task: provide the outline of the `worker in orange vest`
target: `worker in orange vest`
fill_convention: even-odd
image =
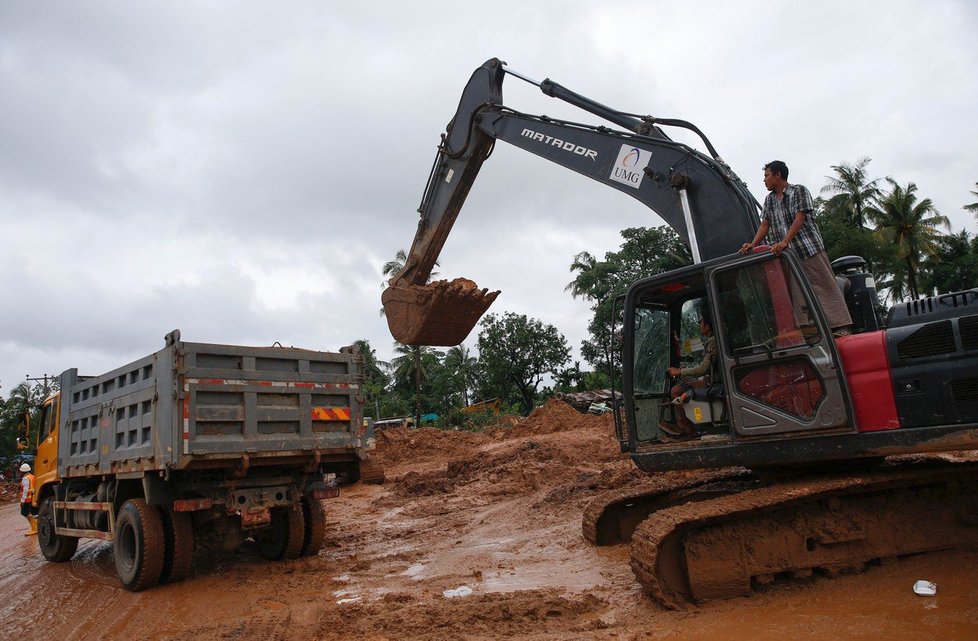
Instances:
[[[35,489],[35,476],[32,474],[30,465],[25,463],[20,466],[20,471],[23,475],[21,481],[21,493],[20,497],[21,509],[21,515],[28,519],[29,529],[25,536],[37,535],[37,522],[36,511],[33,506],[33,500]]]

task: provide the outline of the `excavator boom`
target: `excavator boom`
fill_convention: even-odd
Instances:
[[[420,215],[417,232],[403,269],[392,278],[382,298],[391,333],[400,343],[449,346],[461,343],[498,295],[466,279],[428,283],[429,276],[484,160],[489,156],[496,140],[502,140],[636,198],[655,212],[688,242],[696,262],[736,252],[743,239],[752,237],[758,226],[758,205],[741,180],[728,168],[699,130],[685,121],[637,117],[597,103],[547,79],[538,85],[546,95],[557,97],[629,131],[568,122],[517,112],[502,105],[502,83],[506,73],[533,82],[507,69],[499,59],[491,59],[474,72],[464,90],[455,115],[442,138],[419,211]],[[687,128],[701,137],[711,155],[706,155],[665,135],[658,125]]]

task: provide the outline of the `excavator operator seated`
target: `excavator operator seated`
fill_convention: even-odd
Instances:
[[[708,308],[704,302],[699,309],[699,329],[705,345],[702,362],[689,368],[669,367],[666,372],[672,377],[680,377],[681,381],[672,387],[670,393],[674,407],[675,424],[664,420],[660,422],[659,428],[665,440],[686,440],[697,436],[695,426],[686,415],[682,407],[677,407],[693,396],[702,397],[702,400],[711,400],[710,396],[720,393],[715,383],[718,379],[715,370],[717,358],[716,341]]]

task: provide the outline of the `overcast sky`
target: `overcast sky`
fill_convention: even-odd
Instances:
[[[439,138],[473,69],[495,56],[531,78],[553,80],[616,109],[693,121],[761,199],[761,165],[779,157],[816,196],[833,165],[870,156],[870,174],[913,183],[952,221],[952,231],[976,231],[975,219],[964,210],[978,179],[978,4],[970,0],[798,2],[521,2],[3,2],[0,8],[0,395],[25,378],[77,367],[81,374],[100,374],[163,347],[163,334],[180,327],[184,340],[333,350],[363,337],[387,360],[394,344],[379,313],[383,263],[412,242],[420,200]],[[619,247],[621,228],[663,224],[653,213],[621,193],[501,143],[484,166],[441,256],[440,277],[464,276],[503,292],[491,311],[524,313],[556,326],[576,349],[586,336],[588,305],[564,293],[573,256],[584,249],[599,257]],[[509,76],[504,85],[504,102],[517,110],[605,125]]]

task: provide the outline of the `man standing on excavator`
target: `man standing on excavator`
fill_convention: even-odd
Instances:
[[[761,223],[753,239],[741,247],[740,253],[747,254],[770,232],[772,252],[776,255],[789,248],[799,258],[814,291],[821,304],[834,336],[838,337],[850,334],[852,320],[826,254],[823,240],[819,232],[813,216],[814,207],[810,192],[802,185],[792,185],[787,182],[788,166],[778,159],[764,165],[764,185],[770,191],[764,202]]]

